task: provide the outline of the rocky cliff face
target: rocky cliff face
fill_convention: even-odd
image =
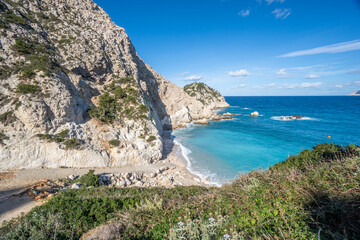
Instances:
[[[163,156],[162,130],[173,128],[196,119],[211,117],[213,108],[225,106],[225,101],[219,97],[219,102],[212,101],[210,105],[189,95],[181,88],[170,82],[141,60],[124,29],[116,25],[102,9],[90,0],[21,0],[17,1],[1,0],[0,6],[0,169],[44,167],[87,167],[120,166],[152,163],[160,160]]]

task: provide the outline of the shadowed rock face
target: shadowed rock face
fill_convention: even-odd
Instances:
[[[149,164],[160,160],[163,156],[162,130],[180,126],[195,119],[209,118],[212,114],[211,109],[224,106],[225,101],[221,99],[210,104],[206,104],[189,95],[181,88],[170,82],[155,71],[138,56],[124,29],[114,24],[106,13],[91,0],[50,0],[36,1],[24,0],[19,3],[9,0],[5,0],[0,3],[0,137],[0,169],[46,167],[93,167]],[[87,114],[90,108],[98,107],[101,97],[112,83],[126,90],[129,86],[119,82],[126,77],[132,77],[134,81],[132,88],[135,98],[131,101],[120,100],[121,111],[116,108],[117,119],[111,123],[103,122]],[[147,105],[146,117],[138,118],[131,114],[141,105]],[[62,138],[57,136],[66,129],[68,133]],[[109,144],[109,140],[118,140],[116,145]]]

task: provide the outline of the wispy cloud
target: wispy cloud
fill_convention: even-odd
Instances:
[[[250,10],[248,9],[246,10],[244,9],[242,10],[237,14],[243,17],[246,17],[250,15]]]
[[[184,80],[189,81],[197,81],[203,79],[203,76],[201,75],[192,75],[190,76],[185,78]]]
[[[227,72],[229,73],[227,74],[233,77],[245,78],[246,77],[250,75],[250,72],[248,70],[244,69],[241,69],[239,70]]]
[[[314,79],[319,78],[322,76],[315,74],[310,74],[306,76],[305,75],[305,79]]]
[[[360,69],[354,69],[347,72],[350,74],[360,74]]]
[[[272,14],[274,14],[276,19],[286,19],[291,13],[291,9],[287,8],[281,9],[283,8],[279,8],[275,9],[273,12],[272,10]]]
[[[360,39],[357,40],[329,45],[310,49],[306,50],[297,51],[289,53],[279,56],[280,57],[295,57],[300,56],[311,55],[327,53],[338,53],[351,51],[360,50]]]
[[[238,85],[230,87],[223,89],[224,90],[229,90],[238,89],[246,87],[246,84],[241,84],[239,85]]]
[[[287,72],[285,68],[282,68],[284,69],[280,69],[278,72],[274,73],[276,74],[276,78],[284,79],[286,78],[290,78],[293,76],[291,75]]]
[[[278,87],[279,88],[293,89],[298,88],[316,88],[321,86],[324,84],[321,82],[301,82],[303,83],[289,84],[283,84]]]
[[[181,73],[180,73],[177,75],[184,76],[188,74],[190,73],[188,72],[183,72]]]
[[[271,84],[259,85],[253,86],[253,88],[258,89],[264,89],[276,87],[276,84],[274,83],[269,83]]]
[[[277,84],[273,83],[262,85],[257,85],[252,88],[259,89],[276,88],[283,89],[287,89],[306,88],[317,88],[323,85],[323,82],[304,82],[300,83],[291,83]]]
[[[284,0],[265,0],[267,3],[269,5],[273,3],[283,3],[286,1]]]
[[[334,87],[337,88],[354,87],[360,87],[360,81],[351,81],[347,82],[344,82],[336,84]]]

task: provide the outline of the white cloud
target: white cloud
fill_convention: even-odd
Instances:
[[[248,9],[246,10],[244,9],[242,10],[237,14],[243,17],[246,17],[250,15],[250,10]]]
[[[185,78],[186,81],[197,81],[203,79],[203,76],[201,75],[192,75],[190,76]]]
[[[284,0],[265,0],[267,3],[269,5],[273,3],[283,3],[286,1]]]
[[[276,74],[276,78],[282,78],[280,79],[289,78],[293,77],[287,72],[286,73],[286,69],[284,67],[282,70],[281,68],[278,72],[274,73]]]
[[[321,82],[301,82],[303,83],[289,84],[283,84],[278,87],[279,88],[293,89],[298,88],[316,88],[321,86],[324,84]]]
[[[246,87],[246,84],[241,84],[239,85],[234,86],[227,88],[223,89],[225,90],[229,90],[242,88]]]
[[[239,69],[241,70],[232,71],[231,70],[228,74],[233,77],[245,78],[246,77],[250,75],[250,71],[249,73],[246,69]]]
[[[345,82],[336,84],[335,87],[336,88],[352,87],[360,87],[360,81],[352,81],[348,82]]]
[[[291,9],[287,8],[281,9],[283,8],[278,8],[276,9],[271,13],[274,14],[276,19],[286,19],[291,13]]]
[[[184,76],[190,73],[188,72],[182,72],[184,73],[179,73],[180,76]]]
[[[320,78],[320,75],[314,74],[310,74],[304,77],[307,79],[311,79]]]
[[[330,45],[309,49],[307,50],[297,51],[289,53],[279,56],[280,57],[295,57],[300,56],[311,55],[327,53],[338,53],[351,51],[360,50],[360,39],[357,40]]]
[[[356,69],[348,71],[349,74],[360,74],[360,69]]]
[[[252,88],[259,89],[265,89],[269,88],[276,87],[276,84],[274,83],[269,83],[271,84],[261,85],[257,85]]]

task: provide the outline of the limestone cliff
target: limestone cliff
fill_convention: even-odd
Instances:
[[[224,101],[213,102],[209,105],[190,96],[181,88],[170,82],[155,71],[139,57],[124,29],[113,23],[110,18],[100,7],[90,0],[21,0],[17,1],[1,0],[0,6],[0,169],[67,166],[72,167],[119,166],[154,163],[163,157],[162,129],[171,129],[196,119],[211,117],[213,108],[224,106]]]

